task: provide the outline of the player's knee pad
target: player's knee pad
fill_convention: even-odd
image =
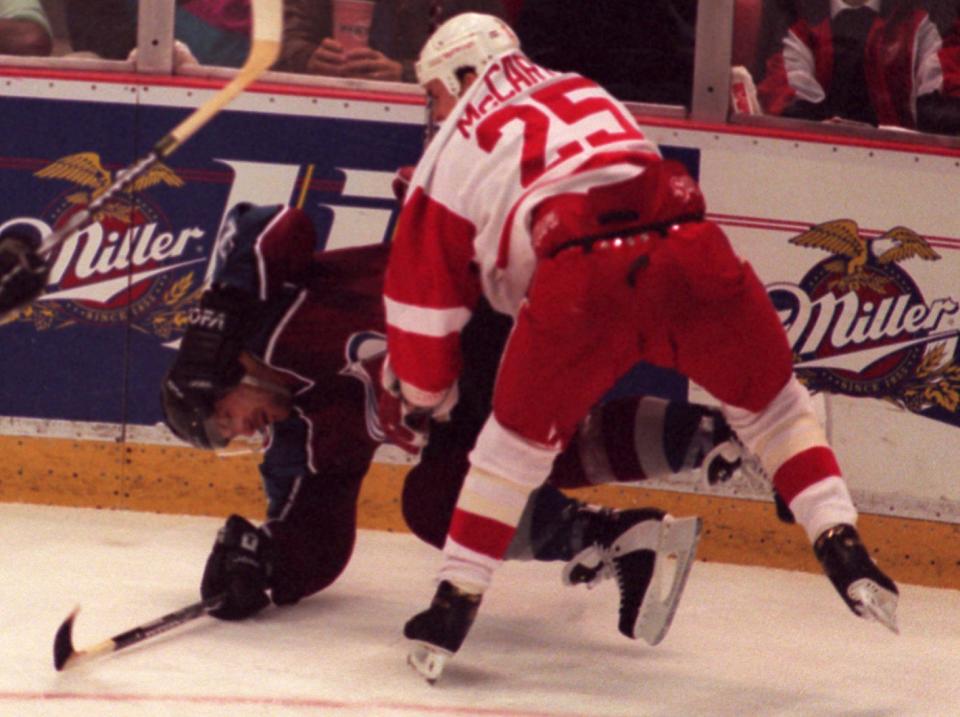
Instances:
[[[729,406],[724,406],[724,413],[730,425],[747,448],[759,458],[767,474],[774,478],[775,484],[777,471],[793,457],[812,448],[829,448],[824,430],[816,414],[810,394],[795,377],[791,376],[779,393],[759,413]]]

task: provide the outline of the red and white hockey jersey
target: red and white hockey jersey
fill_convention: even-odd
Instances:
[[[657,147],[643,136],[627,109],[591,81],[575,74],[559,74],[534,64],[521,52],[510,52],[493,61],[461,99],[441,127],[416,168],[398,223],[385,282],[385,303],[391,362],[398,377],[407,385],[430,394],[440,394],[456,381],[461,365],[459,336],[481,292],[497,310],[514,317],[523,301],[536,263],[531,238],[531,213],[547,197],[626,180],[642,172],[644,165],[659,158]]]

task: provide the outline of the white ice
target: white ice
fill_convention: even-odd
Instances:
[[[52,642],[56,628],[77,603],[83,606],[73,633],[78,650],[197,600],[200,573],[220,520],[214,519],[0,504],[0,636],[0,715],[20,717],[271,715],[482,717],[605,715],[682,717],[803,716],[883,717],[960,715],[960,591],[902,585],[899,637],[852,615],[822,575],[696,562],[670,634],[657,648],[623,638],[616,630],[616,588],[610,581],[591,591],[560,586],[560,564],[508,563],[498,573],[468,640],[435,686],[429,686],[406,665],[403,622],[428,604],[439,554],[407,535],[362,531],[351,565],[333,587],[293,608],[267,610],[254,620],[231,624],[204,617],[169,633],[57,674],[52,667]]]

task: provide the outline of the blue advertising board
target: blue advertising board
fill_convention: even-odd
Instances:
[[[299,204],[315,221],[321,250],[331,242],[362,244],[384,241],[390,233],[396,205],[388,186],[397,166],[415,163],[423,147],[421,125],[247,112],[223,112],[172,157],[169,163],[147,173],[127,197],[105,207],[91,226],[64,242],[52,257],[52,271],[46,296],[0,329],[0,415],[148,425],[160,420],[157,386],[173,355],[165,346],[179,337],[186,305],[195,299],[204,279],[212,246],[226,209],[238,200]],[[146,153],[189,109],[111,103],[0,97],[0,132],[7,139],[0,163],[0,189],[5,199],[0,226],[29,222],[44,231],[56,226],[108,186],[117,171]]]

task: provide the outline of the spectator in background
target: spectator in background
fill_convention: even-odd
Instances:
[[[51,54],[53,43],[52,32],[48,18],[39,0],[0,0],[0,54],[38,56],[45,56]]]
[[[131,11],[125,0],[64,0],[64,11],[70,45],[75,53],[91,53],[101,58],[113,60],[125,60],[136,45],[137,36],[136,13]]]
[[[238,68],[242,65],[249,51],[250,22],[250,0],[177,0],[175,14],[175,38],[185,44],[200,63]],[[137,45],[137,0],[64,0],[67,26],[72,48],[77,52],[90,52],[105,59],[124,60]]]
[[[284,37],[280,60],[276,69],[301,73],[372,80],[416,82],[413,64],[430,32],[432,3],[428,0],[377,0],[371,3],[357,2],[347,3],[355,8],[372,10],[368,27],[351,34],[336,33],[334,18],[338,0],[285,0]],[[477,11],[504,17],[504,9],[500,0],[445,0],[438,22],[465,11]]]
[[[519,15],[517,33],[526,52],[536,63],[561,71],[574,71],[591,78],[619,99],[664,104],[689,105],[692,86],[697,0],[602,0],[591,2],[580,0],[524,0]]]
[[[945,43],[937,23],[940,6],[930,6],[920,0],[770,0],[776,11],[767,16],[787,18],[779,48],[767,59],[765,75],[758,86],[758,96],[765,113],[812,120],[847,120],[874,125],[889,125],[925,131],[960,131],[960,112],[957,108],[960,95],[960,43],[955,32]]]
[[[175,37],[185,43],[202,64],[241,67],[249,52],[252,19],[249,0],[178,0],[175,21]]]

